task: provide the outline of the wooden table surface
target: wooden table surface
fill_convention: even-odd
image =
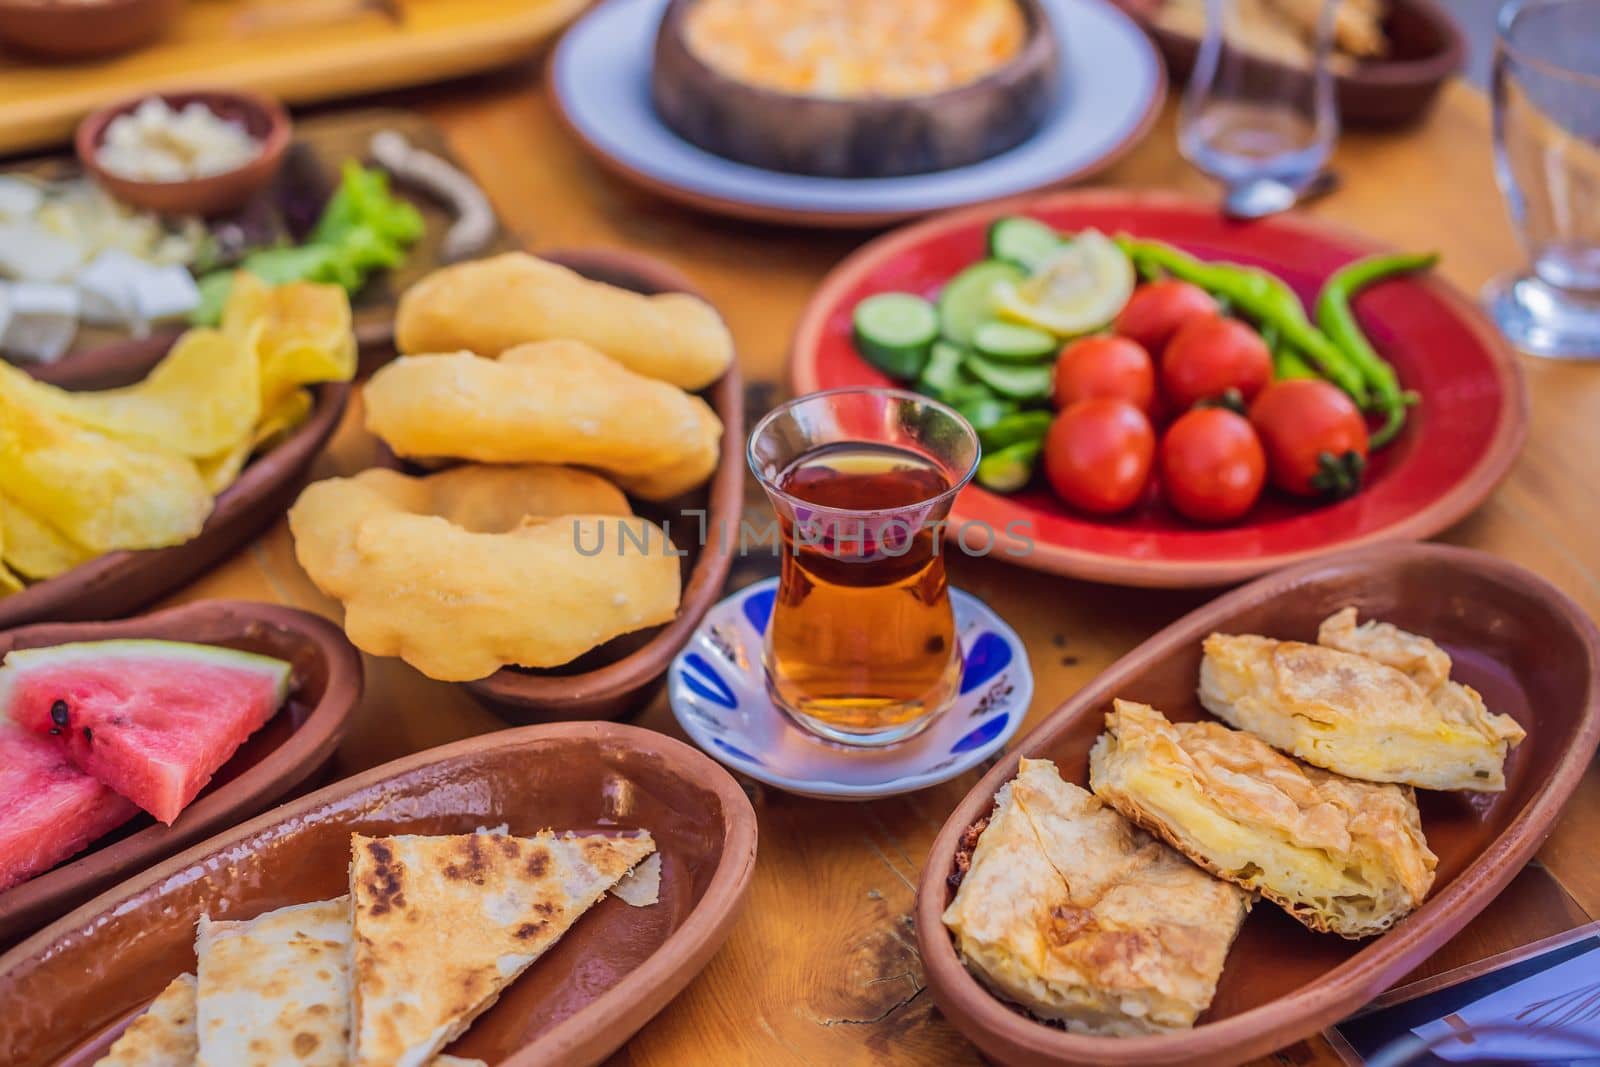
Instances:
[[[855,805],[802,799],[750,784],[760,823],[759,859],[747,907],[725,947],[687,990],[614,1057],[612,1065],[755,1064],[976,1064],[977,1052],[934,1009],[914,945],[911,912],[919,867],[944,817],[980,775],[975,771],[941,787],[886,801]],[[725,313],[736,337],[754,411],[778,398],[788,339],[806,300],[824,274],[867,235],[767,228],[719,220],[672,207],[605,175],[560,128],[533,63],[523,70],[386,100],[417,108],[439,123],[515,234],[532,250],[600,244],[649,251],[684,268]],[[1523,261],[1492,174],[1489,109],[1477,91],[1455,83],[1424,127],[1397,135],[1347,134],[1335,158],[1345,185],[1311,212],[1403,247],[1441,249],[1444,274],[1469,292]],[[1510,478],[1478,511],[1443,538],[1507,556],[1550,579],[1600,615],[1600,502],[1593,465],[1600,450],[1600,368],[1523,359],[1534,411],[1530,439]],[[1041,575],[993,561],[953,557],[954,581],[997,607],[1027,641],[1037,678],[1030,727],[1116,658],[1208,597],[1206,593],[1115,589]],[[1600,916],[1600,772],[1592,767],[1553,836],[1502,898],[1418,972],[1421,976],[1478,959]],[[366,698],[338,760],[341,774],[503,725],[457,688],[428,681],[399,662],[368,658]],[[301,574],[283,523],[181,597],[253,597],[338,614]],[[1214,194],[1176,152],[1172,106],[1145,142],[1097,181],[1108,185]],[[353,410],[316,474],[350,473],[368,464],[371,447]],[[1338,1062],[1318,1037],[1264,1062],[1311,1064]],[[681,737],[668,711],[659,701],[638,722]]]

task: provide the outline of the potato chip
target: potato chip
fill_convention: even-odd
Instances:
[[[312,393],[304,387],[296,387],[290,392],[284,394],[264,412],[252,438],[252,447],[258,449],[277,443],[294,431],[307,419],[313,407]]]
[[[262,325],[259,346],[262,409],[269,409],[296,386],[328,381],[349,381],[355,374],[358,352],[353,332],[348,296],[340,286],[294,283],[271,287],[249,273],[238,274],[223,315],[222,330],[236,336],[244,336],[255,323]]]
[[[107,436],[32,406],[26,394],[0,387],[0,489],[74,541],[96,552],[159,547],[181,543],[198,534],[211,510],[213,501],[192,461],[176,452]]]
[[[195,465],[206,489],[214,496],[228,489],[236,481],[250,457],[256,449],[252,438],[244,438],[228,451],[216,455],[195,460]]]
[[[19,592],[24,588],[21,579],[10,570],[4,562],[0,559],[0,598]],[[0,554],[4,553],[5,524],[0,521]]]
[[[93,558],[93,552],[74,542],[37,515],[10,498],[0,494],[0,552],[5,564],[28,579],[39,580],[51,578]]]
[[[195,458],[223,452],[249,436],[260,414],[259,369],[250,331],[241,337],[207,329],[192,329],[180,337],[171,350],[144,380],[124,388],[88,392],[73,392],[39,382],[9,365],[3,368],[11,393],[28,404],[108,435],[145,442]]]

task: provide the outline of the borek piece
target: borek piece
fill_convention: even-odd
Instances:
[[[1351,780],[1292,761],[1252,735],[1211,722],[1173,723],[1147,705],[1118,700],[1091,754],[1091,784],[1095,794],[1212,873],[1273,900],[1310,929],[1354,939],[1380,933],[1421,904],[1433,882],[1437,859],[1427,846],[1411,789]]]
[[[402,357],[377,371],[364,389],[368,428],[400,455],[410,457],[452,457],[491,463],[564,463],[592,467],[612,475],[625,489],[649,500],[666,500],[704,483],[718,463],[722,424],[704,401],[666,384],[641,376],[579,341],[551,341],[515,347],[496,360],[465,353]]]
[[[1380,623],[1357,627],[1355,609],[1347,609],[1324,621],[1318,646],[1251,635],[1211,635],[1206,641],[1200,676],[1200,699],[1208,710],[1233,726],[1249,731],[1275,747],[1322,768],[1367,781],[1402,783],[1428,789],[1498,792],[1505,789],[1504,764],[1509,749],[1526,735],[1510,716],[1490,714],[1478,692],[1449,680],[1450,657],[1431,640]]]
[[[465,350],[491,357],[528,342],[569,339],[585,342],[635,372],[691,391],[703,388],[720,377],[733,360],[732,336],[716,311],[706,301],[682,292],[648,296],[585,278],[568,268],[519,252],[441,268],[411,287],[402,297],[396,313],[396,338],[399,351],[410,354]]]
[[[145,1012],[132,1022],[94,1067],[195,1067],[198,1046],[196,1023],[196,978],[189,973],[176,978],[158,995]]]
[[[1023,759],[1017,777],[1000,789],[989,825],[979,839],[969,871],[943,918],[967,967],[996,994],[1077,1032],[1128,1037],[1188,1028],[1212,1000],[1226,955],[1254,898],[1200,870],[1079,787],[1064,782],[1050,761]]]

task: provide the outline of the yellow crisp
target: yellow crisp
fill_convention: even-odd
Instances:
[[[296,282],[271,288],[252,274],[238,273],[221,321],[223,332],[242,337],[259,325],[260,392],[262,412],[268,412],[294,387],[326,381],[347,381],[354,377],[358,357],[348,297],[340,286]]]
[[[93,553],[72,541],[42,518],[0,493],[0,552],[6,564],[27,579],[41,580],[53,577],[93,558]]]

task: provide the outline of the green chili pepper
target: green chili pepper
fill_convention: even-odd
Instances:
[[[1347,265],[1329,278],[1318,297],[1316,311],[1318,325],[1356,367],[1372,390],[1375,407],[1385,416],[1385,423],[1370,438],[1370,448],[1380,448],[1392,441],[1404,424],[1407,404],[1393,367],[1379,356],[1363,333],[1350,307],[1350,299],[1362,289],[1378,281],[1397,275],[1428,269],[1438,261],[1437,253],[1388,254],[1366,257]]]
[[[1282,380],[1302,378],[1318,378],[1316,371],[1292,348],[1280,345],[1272,349],[1275,378]]]
[[[1278,331],[1283,343],[1307,357],[1320,373],[1349,394],[1359,406],[1366,407],[1370,397],[1366,379],[1344,352],[1309,320],[1297,295],[1280,279],[1263,270],[1231,263],[1201,261],[1165,243],[1119,236],[1118,245],[1137,262],[1146,261],[1227,301],[1230,307],[1253,318],[1261,328],[1271,323]]]

